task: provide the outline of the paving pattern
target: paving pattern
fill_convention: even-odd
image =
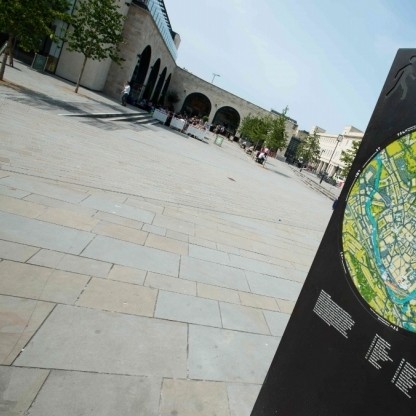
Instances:
[[[332,200],[307,186],[287,164],[271,159],[265,168],[255,163],[236,144],[225,140],[222,147],[188,138],[165,128],[102,120],[95,122],[60,115],[74,107],[93,112],[115,111],[120,105],[88,90],[74,95],[71,84],[17,64],[17,69],[6,68],[7,82],[0,87],[0,414],[41,416],[82,414],[86,415],[237,416],[249,415],[310,266],[331,213]]]

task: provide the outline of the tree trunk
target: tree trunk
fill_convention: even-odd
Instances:
[[[14,52],[17,40],[17,38],[12,36],[10,36],[9,49],[9,65],[10,67],[14,67]]]
[[[84,59],[82,67],[77,83],[75,90],[75,93],[78,93],[78,91],[80,84],[81,80],[86,64],[88,58],[84,54]]]
[[[0,80],[3,80],[8,54],[9,49],[11,44],[11,37],[10,35],[8,41],[7,39],[6,47],[3,54],[3,59],[1,63],[0,70]]]

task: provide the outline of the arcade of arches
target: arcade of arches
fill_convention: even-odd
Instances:
[[[211,103],[208,97],[201,93],[191,93],[186,98],[180,112],[188,116],[196,116],[201,118],[205,116],[209,117],[211,110]],[[216,111],[212,121],[212,125],[219,125],[224,126],[226,130],[234,134],[238,129],[240,122],[240,115],[233,107],[225,106]]]
[[[158,58],[155,62],[152,67],[149,68],[152,52],[149,44],[138,57],[139,58],[130,81],[131,86],[130,101],[133,105],[137,105],[141,99],[150,100],[155,103],[163,103],[164,98],[168,89],[171,78],[171,73],[166,77],[167,73],[167,69],[165,66],[160,74],[161,60]],[[150,73],[147,79],[147,76],[150,68]]]
[[[165,104],[165,98],[169,89],[172,74],[167,74],[167,68],[162,66],[162,63],[159,57],[151,67],[152,50],[150,44],[143,49],[142,53],[138,56],[138,60],[130,81],[131,84],[130,103],[137,106],[142,99],[158,104]],[[181,108],[180,112],[188,116],[206,117],[210,117],[212,106],[210,99],[205,95],[195,91],[187,96]],[[240,115],[233,107],[225,106],[216,110],[211,124],[224,126],[226,130],[234,134],[237,130],[240,123]]]
[[[181,113],[188,116],[196,116],[201,118],[205,116],[209,116],[211,109],[211,103],[209,99],[203,94],[199,93],[190,93],[186,98],[181,109]]]

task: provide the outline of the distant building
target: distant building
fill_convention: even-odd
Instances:
[[[298,161],[296,156],[298,148],[302,141],[306,140],[310,133],[304,130],[296,130],[294,135],[291,137],[287,147],[284,153],[284,155],[286,162],[292,164]]]
[[[352,126],[346,126],[341,134],[336,134],[328,133],[320,127],[315,126],[310,130],[312,135],[315,131],[319,139],[321,153],[317,167],[317,172],[326,172],[327,175],[331,177],[337,174],[344,165],[340,159],[342,152],[352,148],[352,143],[357,140],[362,140],[364,133],[358,129]]]

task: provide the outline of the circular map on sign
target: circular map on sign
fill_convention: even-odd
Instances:
[[[349,193],[343,221],[343,234],[342,239],[345,262],[356,289],[369,306],[380,316],[391,323],[412,332],[416,332],[416,132],[412,132],[401,137],[376,154],[361,171]]]

